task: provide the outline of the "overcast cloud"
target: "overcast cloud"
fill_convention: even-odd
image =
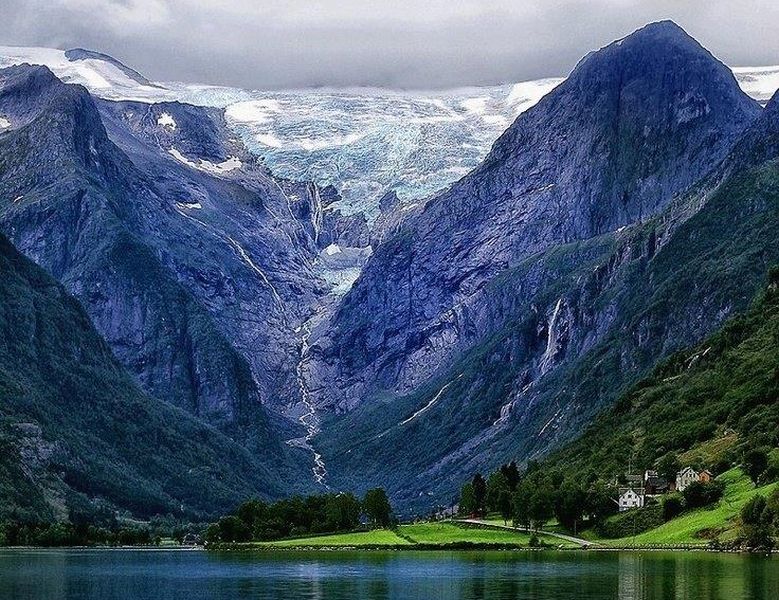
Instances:
[[[779,64],[779,2],[772,0],[400,0],[389,1],[357,0],[0,0],[0,44],[49,46],[63,48],[84,47],[109,53],[155,80],[176,80],[260,88],[369,85],[423,89],[500,83],[567,74],[582,55],[653,20],[672,18],[725,62],[733,66]]]

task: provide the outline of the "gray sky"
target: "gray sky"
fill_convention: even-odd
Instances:
[[[767,0],[291,0],[0,0],[0,44],[49,46],[63,48],[84,47],[109,53],[153,79],[225,84],[249,88],[369,85],[411,88],[431,88],[500,83],[567,74],[582,55],[651,21],[672,18],[730,66],[779,64],[779,1]]]

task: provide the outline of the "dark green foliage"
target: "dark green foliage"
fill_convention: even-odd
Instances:
[[[487,486],[483,477],[480,473],[476,473],[472,479],[472,483],[474,494],[475,512],[480,513],[484,513],[486,502]]]
[[[487,510],[493,512],[500,512],[500,501],[501,493],[510,491],[509,483],[502,471],[499,470],[492,473],[488,476],[486,487],[486,502]]]
[[[392,508],[388,498],[384,489],[380,488],[374,488],[366,492],[362,505],[369,522],[374,526],[381,527],[388,527],[392,522]]]
[[[459,502],[459,513],[468,515],[476,513],[476,501],[473,484],[469,482],[462,487]]]
[[[358,499],[351,493],[333,493],[306,497],[296,496],[269,504],[255,499],[243,503],[235,511],[209,526],[206,533],[206,539],[209,543],[226,542],[224,543],[275,540],[287,537],[350,531],[358,527],[362,508]],[[392,509],[383,490],[377,489],[369,492],[366,496],[368,519],[380,526],[390,525],[392,518]]]
[[[668,521],[680,515],[685,509],[685,501],[683,496],[679,493],[671,493],[673,494],[668,494],[663,498],[661,503],[663,514],[663,520]]]
[[[741,537],[745,546],[755,549],[769,549],[773,547],[774,543],[772,536],[776,531],[776,526],[775,522],[777,514],[773,505],[769,504],[763,496],[758,494],[745,504],[741,511]]]
[[[554,512],[558,522],[566,528],[570,530],[576,531],[583,517],[586,510],[587,500],[587,495],[578,483],[572,480],[567,480],[563,484],[557,491],[555,498]]]
[[[724,485],[719,481],[715,480],[707,483],[696,481],[687,486],[682,493],[684,500],[686,509],[696,509],[712,505],[720,500],[724,491]]]
[[[779,443],[779,311],[779,274],[773,269],[766,288],[758,296],[749,312],[728,321],[719,331],[697,346],[674,354],[650,375],[623,395],[613,408],[606,411],[575,441],[549,456],[546,462],[547,469],[562,466],[573,472],[595,471],[605,478],[612,478],[625,471],[625,457],[632,457],[634,463],[649,469],[654,463],[666,478],[671,475],[678,464],[675,455],[704,442],[715,442],[732,429],[740,440],[758,439],[773,446]],[[755,480],[765,471],[767,465],[766,448],[755,453],[750,449],[744,456],[745,466]],[[719,454],[700,466],[720,469],[730,461]]]
[[[751,447],[746,449],[742,458],[743,468],[755,484],[757,485],[761,477],[768,468],[768,460],[769,448],[761,447]]]
[[[682,467],[676,452],[669,452],[663,456],[658,460],[656,469],[659,476],[664,478],[669,482],[674,482],[677,473]]]
[[[520,475],[518,467],[515,461],[511,461],[510,463],[502,465],[500,469],[501,472],[506,479],[507,484],[510,491],[515,491],[520,479]]]

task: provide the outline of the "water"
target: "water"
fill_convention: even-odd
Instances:
[[[477,552],[320,552],[265,554],[213,554],[197,551],[26,550],[22,551],[0,551],[0,599],[5,600],[95,600],[306,599],[490,599],[618,599],[622,600],[663,599],[779,599],[779,560],[748,556],[699,553],[585,553],[519,552],[515,553]]]

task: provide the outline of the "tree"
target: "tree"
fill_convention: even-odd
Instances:
[[[742,459],[743,466],[745,471],[753,482],[757,485],[761,475],[768,469],[768,450],[762,447],[752,447],[745,452]]]
[[[351,493],[330,494],[326,500],[324,509],[326,517],[327,529],[330,531],[347,531],[356,528],[359,523],[361,508],[359,500]],[[369,498],[366,493],[366,500]],[[386,493],[383,498],[386,500]],[[377,490],[371,490],[372,493]]]
[[[367,491],[363,503],[363,509],[370,523],[375,526],[386,527],[392,523],[392,508],[384,488],[375,488]]]
[[[530,527],[530,494],[520,485],[512,497],[513,503],[513,521],[515,526]]]
[[[218,522],[218,538],[223,542],[245,542],[250,540],[250,531],[244,522],[236,516],[231,515],[222,518]]]
[[[531,521],[536,529],[540,529],[552,516],[554,512],[554,492],[545,480],[541,486],[540,484],[530,497],[529,504],[529,516]]]
[[[665,496],[662,501],[663,521],[668,521],[678,516],[683,512],[685,507],[683,497],[680,493],[672,493]]]
[[[268,505],[260,500],[253,499],[241,504],[236,512],[236,516],[246,525],[250,532],[254,532],[256,526],[267,517]]]
[[[489,511],[499,511],[500,507],[499,503],[501,492],[509,490],[509,485],[506,476],[500,471],[495,471],[489,475],[486,487],[486,504]]]
[[[506,479],[508,485],[509,491],[513,492],[515,491],[520,480],[520,474],[515,460],[501,466],[501,472]]]
[[[472,479],[472,483],[474,492],[475,508],[474,512],[482,514],[484,511],[486,499],[486,483],[483,477],[480,473],[476,473]]]
[[[602,481],[596,481],[590,487],[587,492],[586,505],[586,509],[593,523],[597,525],[602,522],[609,516],[614,514],[618,511],[618,507],[614,500],[618,494],[617,488]]]
[[[723,494],[724,488],[722,482],[714,480],[708,483],[704,483],[696,480],[686,487],[682,493],[687,508],[692,509],[704,507],[719,501]]]
[[[498,504],[499,511],[504,521],[504,525],[507,524],[508,519],[511,518],[513,510],[511,492],[507,489],[503,489],[505,490],[501,490],[499,497]]]
[[[469,482],[462,487],[459,503],[459,511],[463,514],[474,514],[476,511],[476,499],[473,484]]]
[[[677,474],[681,467],[680,461],[676,452],[669,452],[660,458],[657,463],[657,471],[659,476],[664,478],[669,482],[674,482]]]
[[[741,511],[741,535],[744,543],[748,548],[763,549],[770,549],[773,545],[772,535],[774,528],[773,522],[775,516],[763,496],[758,494],[745,504]]]
[[[560,523],[566,528],[575,532],[582,517],[586,506],[586,496],[584,492],[578,484],[570,480],[566,480],[555,495],[554,506],[554,513]]]

